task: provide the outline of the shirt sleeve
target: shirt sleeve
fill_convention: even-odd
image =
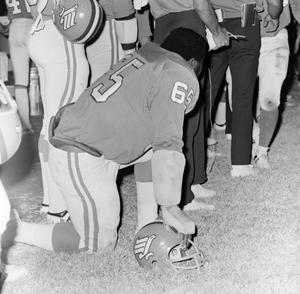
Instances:
[[[154,127],[154,141],[152,147],[154,152],[157,150],[169,150],[181,152],[183,147],[182,132],[185,113],[189,112],[195,105],[199,95],[199,85],[196,76],[182,66],[175,70],[163,70],[157,81],[158,85],[154,85],[152,92],[150,104],[150,112]]]

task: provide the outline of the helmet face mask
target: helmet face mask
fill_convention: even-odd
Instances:
[[[157,221],[153,222],[146,225],[137,232],[134,240],[133,251],[136,259],[140,266],[149,269],[157,267],[164,271],[184,269],[199,269],[203,267],[205,260],[203,252],[190,240],[190,236],[180,234],[173,228],[163,223],[162,219]]]

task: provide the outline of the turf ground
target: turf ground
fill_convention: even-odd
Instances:
[[[223,157],[217,157],[209,174],[208,186],[217,191],[217,196],[208,202],[215,204],[216,211],[199,211],[190,213],[199,230],[194,242],[206,253],[209,262],[200,272],[194,271],[162,274],[156,271],[146,272],[138,266],[131,251],[135,228],[136,208],[136,191],[131,169],[119,176],[123,209],[118,242],[115,252],[110,255],[59,255],[37,248],[22,244],[15,244],[7,254],[8,263],[26,268],[27,274],[16,281],[6,282],[2,290],[2,294],[42,294],[113,293],[157,293],[221,294],[226,293],[235,294],[300,294],[300,86],[294,85],[290,93],[296,102],[294,106],[286,106],[283,112],[281,125],[270,153],[272,171],[260,171],[258,176],[241,179],[231,179],[230,174],[230,142],[226,140],[222,132],[216,134],[218,140],[217,151],[223,153]],[[41,174],[36,150],[37,136],[26,135],[16,156],[1,168],[1,174],[12,204],[19,212],[22,219],[31,222],[44,222],[43,217],[39,215],[39,207],[42,197]],[[37,131],[40,126],[41,118],[35,117],[34,122]]]

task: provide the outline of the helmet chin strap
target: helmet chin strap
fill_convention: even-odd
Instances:
[[[188,248],[190,238],[191,240],[191,236],[192,235],[188,234],[179,233],[180,242],[180,246],[181,245],[183,250],[187,250]]]

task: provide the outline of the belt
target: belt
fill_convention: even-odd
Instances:
[[[218,21],[219,22],[223,22],[224,20],[228,20],[233,19],[231,20],[237,19],[241,19],[241,25],[242,27],[249,26],[254,26],[258,23],[257,21],[259,18],[257,11],[255,10],[255,6],[249,6],[251,5],[247,6],[242,6],[242,7],[241,11],[231,12],[226,11],[222,9],[216,9],[215,11]]]

